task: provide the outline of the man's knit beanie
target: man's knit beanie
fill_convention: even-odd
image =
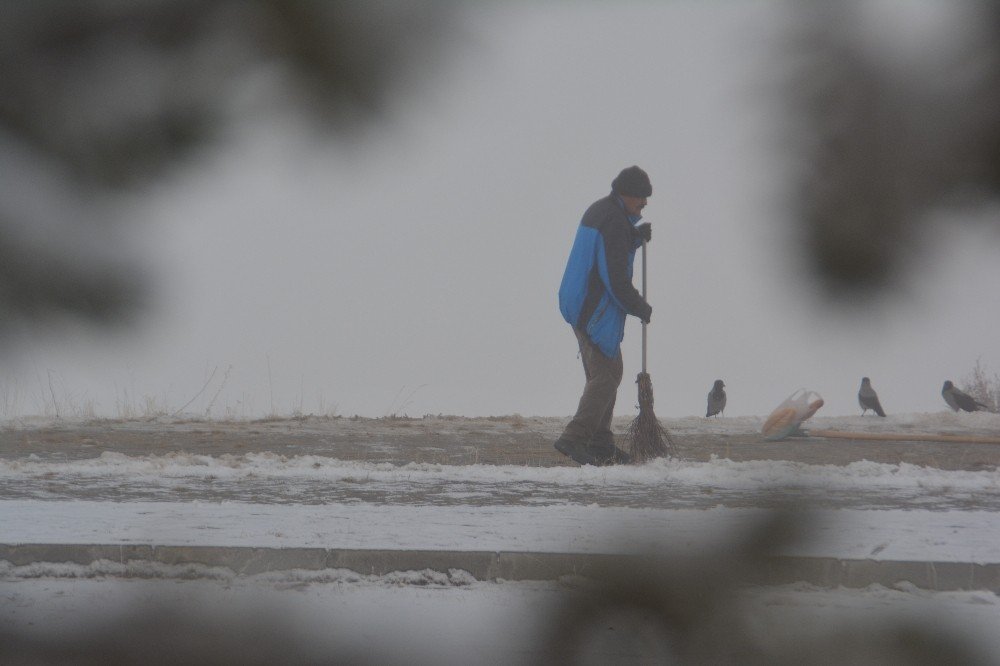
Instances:
[[[612,191],[621,196],[627,196],[640,198],[651,196],[652,190],[650,180],[646,172],[637,166],[632,166],[622,170],[612,182]]]

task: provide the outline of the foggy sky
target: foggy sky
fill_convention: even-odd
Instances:
[[[860,414],[855,397],[862,376],[870,376],[888,414],[945,410],[939,391],[945,378],[960,383],[978,360],[1000,371],[997,236],[937,219],[926,245],[935,251],[911,257],[916,278],[903,289],[846,312],[825,302],[791,244],[787,188],[794,165],[783,142],[779,90],[789,65],[778,56],[787,19],[781,3],[504,4],[464,10],[464,24],[435,78],[399,92],[386,123],[370,125],[361,136],[330,138],[267,104],[249,113],[226,140],[155,187],[108,204],[110,213],[127,220],[128,244],[149,269],[157,295],[138,328],[109,333],[85,328],[66,335],[23,335],[17,357],[4,359],[0,416],[43,413],[123,416],[125,411],[178,410],[214,416],[256,417],[274,413],[521,415],[569,416],[584,384],[574,336],[558,312],[557,289],[577,224],[588,204],[607,194],[619,169],[637,163],[650,174],[654,190],[643,216],[654,226],[649,255],[649,360],[659,417],[701,415],[714,378],[726,381],[729,416],[766,414],[799,386],[817,391],[827,400],[822,415]],[[638,322],[630,318],[623,347],[625,371],[616,413],[634,415],[640,356]],[[919,22],[898,29],[929,30]]]

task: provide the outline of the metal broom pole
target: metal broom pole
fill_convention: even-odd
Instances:
[[[674,447],[669,435],[659,422],[653,411],[653,392],[651,379],[647,371],[647,324],[644,320],[642,324],[642,372],[637,376],[639,413],[630,425],[626,437],[629,444],[629,451],[633,463],[642,463],[657,457],[667,456],[673,453]],[[642,245],[642,296],[645,301],[647,295],[647,256],[645,240]]]
[[[647,258],[646,241],[643,239],[642,248],[642,296],[644,301],[648,302],[647,293]],[[647,322],[643,320],[642,325],[642,366],[641,364],[642,373],[647,374]]]

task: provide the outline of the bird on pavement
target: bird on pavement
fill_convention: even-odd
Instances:
[[[707,404],[706,417],[710,417],[714,415],[721,415],[726,406],[727,397],[724,388],[725,385],[721,379],[716,379],[712,389],[708,394],[707,399]]]
[[[942,396],[948,405],[955,411],[963,410],[967,412],[972,412],[980,410],[989,410],[987,406],[979,402],[953,385],[952,381],[945,380],[942,390]]]
[[[879,417],[885,417],[886,415],[881,405],[877,394],[872,387],[868,377],[862,377],[861,384],[858,394],[858,402],[862,409],[862,417],[869,410],[874,411]]]

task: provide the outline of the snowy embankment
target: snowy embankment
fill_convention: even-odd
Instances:
[[[994,563],[1000,559],[1000,471],[949,471],[906,464],[856,462],[846,465],[812,465],[788,461],[660,460],[641,467],[584,468],[560,466],[393,464],[343,460],[321,455],[285,455],[267,451],[213,456],[183,452],[132,456],[108,452],[90,458],[61,460],[35,455],[0,460],[0,543],[77,543],[349,548],[354,549],[434,549],[462,551],[611,552],[696,548],[724,541],[745,528],[764,506],[791,502],[815,508],[815,539],[788,554],[849,558]],[[996,435],[1000,418],[993,414],[940,413],[888,417],[817,417],[812,426],[825,429]],[[760,427],[757,417],[707,419],[690,417],[667,422],[676,435],[746,435]],[[430,416],[411,425],[427,432],[460,430],[467,421]],[[398,422],[337,421],[337,429],[393,429]],[[525,419],[529,428],[556,429],[560,419]],[[510,425],[496,420],[497,433]],[[163,424],[165,436],[177,424]],[[302,428],[327,426],[305,423]]]
[[[975,493],[1000,491],[1000,470],[947,471],[905,463],[890,464],[861,461],[843,465],[817,465],[777,460],[739,462],[716,458],[704,463],[659,458],[643,466],[590,467],[535,467],[508,465],[448,465],[429,463],[390,464],[349,461],[318,455],[288,456],[271,452],[215,456],[183,452],[144,456],[129,456],[107,451],[96,458],[68,462],[44,461],[35,456],[16,460],[0,460],[0,483],[44,479],[77,480],[82,484],[110,484],[128,479],[137,484],[169,487],[171,481],[247,481],[271,479],[289,482],[317,480],[329,483],[412,484],[423,485],[452,484],[522,483],[599,489],[610,484],[652,490],[666,483],[728,489],[759,490],[790,485],[821,490],[853,489],[951,491]]]
[[[0,500],[202,501],[265,504],[331,504],[360,502],[446,506],[530,506],[572,504],[663,509],[760,506],[765,495],[773,501],[808,498],[825,508],[959,510],[1000,510],[1000,471],[994,466],[947,469],[901,462],[858,460],[844,464],[807,464],[794,457],[822,445],[807,441],[771,444],[792,455],[787,460],[721,458],[732,440],[734,453],[746,442],[758,439],[762,419],[755,417],[671,419],[665,422],[677,438],[716,442],[720,456],[656,460],[646,465],[602,468],[536,464],[447,464],[415,461],[435,447],[467,451],[505,441],[506,451],[553,451],[548,443],[558,435],[566,419],[516,416],[481,419],[442,417],[404,420],[350,419],[259,422],[192,422],[174,419],[152,422],[114,422],[84,431],[77,423],[41,420],[16,425],[37,443],[22,448],[20,455],[0,457]],[[809,426],[830,430],[978,436],[1000,435],[1000,414],[938,412],[887,417],[814,417]],[[219,432],[235,443],[226,448],[201,448],[192,431],[209,441]],[[46,444],[45,427],[66,434],[59,449]],[[120,448],[102,449],[102,434],[113,433]],[[309,446],[289,446],[289,435],[309,437]],[[394,450],[391,463],[363,454]],[[945,446],[927,459],[945,458],[956,449]],[[859,447],[826,443],[827,450]],[[183,447],[163,448],[163,442],[184,442]],[[254,438],[254,448],[243,448],[240,443]],[[121,441],[145,443],[123,447]],[[338,450],[354,459],[338,457]]]
[[[533,506],[555,504],[580,504],[650,508],[706,508],[722,504],[728,506],[759,506],[763,495],[770,494],[772,499],[809,497],[828,508],[1000,509],[1000,470],[948,471],[904,463],[890,464],[863,461],[842,465],[813,465],[789,461],[736,461],[714,458],[706,462],[661,459],[639,467],[545,467],[411,463],[403,465],[342,460],[318,455],[288,456],[270,452],[215,456],[189,453],[137,456],[106,452],[95,458],[65,462],[42,460],[30,455],[27,459],[0,460],[0,500],[14,499],[140,501],[196,500],[283,504],[323,504],[364,501],[400,504]]]

